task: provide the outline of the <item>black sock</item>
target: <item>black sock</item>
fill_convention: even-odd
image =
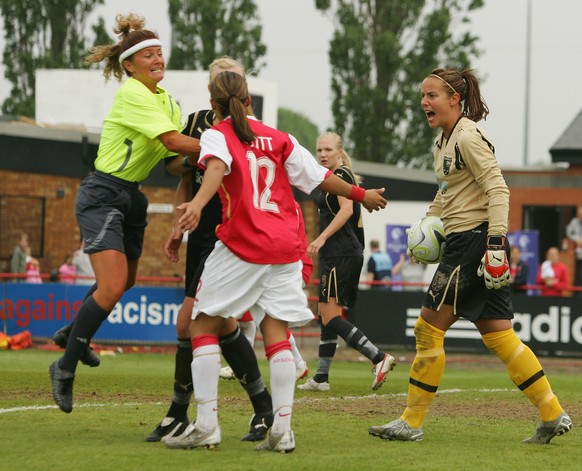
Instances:
[[[75,321],[72,325],[70,336],[63,356],[59,362],[59,367],[66,371],[75,372],[80,357],[88,346],[92,337],[97,331],[104,320],[108,317],[109,313],[102,308],[95,302],[92,296],[84,301],[77,314]]]
[[[223,356],[230,366],[239,382],[247,392],[252,403],[255,414],[263,414],[272,412],[272,404],[271,397],[261,376],[256,356],[253,348],[237,326],[235,331],[222,337],[219,340]]]
[[[174,390],[172,403],[166,416],[175,418],[185,420],[187,416],[187,412],[193,392],[193,386],[191,369],[192,357],[192,347],[190,338],[179,338],[175,359]]]
[[[380,352],[378,348],[366,337],[364,333],[348,321],[339,316],[333,318],[327,325],[328,328],[344,339],[349,346],[355,349],[364,355],[375,364],[382,360],[384,353]]]
[[[97,283],[94,283],[89,289],[85,295],[83,299],[83,301],[84,301],[92,295],[97,289]]]
[[[337,349],[337,334],[323,324],[321,322],[321,327],[320,340],[318,352],[318,362],[316,374],[314,375],[313,380],[320,383],[329,381],[329,373],[334,356]]]
[[[83,299],[83,302],[95,292],[97,288],[97,283],[94,283],[89,289],[87,293],[85,295]],[[70,337],[71,332],[74,321],[68,325],[64,328],[62,330],[63,333],[66,333],[67,337]]]

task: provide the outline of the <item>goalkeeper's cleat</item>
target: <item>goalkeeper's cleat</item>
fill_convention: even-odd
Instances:
[[[220,444],[221,438],[220,428],[218,426],[210,431],[205,431],[198,428],[195,423],[191,423],[181,435],[167,438],[163,440],[163,441],[168,448],[175,449],[190,449],[202,447],[209,448],[214,448]]]
[[[570,431],[573,425],[572,421],[566,412],[562,412],[558,418],[552,421],[542,421],[536,430],[533,436],[527,439],[523,440],[523,443],[534,444],[548,444],[556,436],[562,435]]]
[[[220,379],[232,380],[236,379],[235,375],[231,367],[230,366],[226,366],[226,367],[221,368],[219,375]]]
[[[82,363],[90,367],[98,367],[100,364],[100,358],[98,354],[97,355],[89,345],[83,352],[79,359]],[[53,335],[52,339],[54,343],[58,346],[62,348],[66,348],[69,336],[71,329],[71,324],[70,324],[56,331]]]
[[[383,439],[402,441],[421,441],[423,437],[423,430],[420,428],[411,428],[403,419],[397,419],[385,425],[377,426],[373,426],[369,428],[369,434],[379,437]]]
[[[59,360],[55,360],[49,367],[49,373],[51,381],[51,390],[52,396],[56,403],[62,411],[68,413],[72,412],[73,404],[73,395],[72,397],[74,378],[74,373],[69,371],[63,370],[58,365]]]
[[[249,441],[254,442],[264,440],[267,435],[268,430],[270,429],[273,423],[273,416],[272,412],[262,414],[254,414],[251,419],[249,433],[242,437],[241,441]]]
[[[309,373],[309,370],[306,362],[303,360],[296,364],[296,381],[307,377]]]
[[[298,389],[308,391],[330,391],[330,386],[329,382],[316,382],[313,378],[309,378],[305,383],[297,386]]]
[[[254,450],[261,451],[270,451],[282,453],[287,453],[292,452],[295,448],[295,444],[294,435],[292,430],[288,430],[284,432],[279,434],[275,434],[270,430],[265,440],[256,446]]]
[[[395,358],[388,354],[385,354],[381,362],[377,363],[373,368],[372,373],[374,375],[374,379],[372,385],[372,390],[377,390],[386,382],[389,372],[393,369],[396,364]]]
[[[158,442],[167,438],[178,436],[184,432],[189,423],[188,417],[185,417],[180,419],[172,417],[165,417],[145,439],[146,442]]]

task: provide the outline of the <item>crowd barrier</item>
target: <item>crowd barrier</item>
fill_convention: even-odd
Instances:
[[[93,340],[97,342],[132,343],[139,344],[174,343],[176,336],[175,326],[179,309],[184,296],[184,290],[180,278],[175,278],[175,286],[165,287],[138,285],[127,291],[98,331]],[[7,335],[14,335],[24,330],[29,330],[34,338],[50,338],[55,331],[72,321],[87,291],[87,286],[56,283],[30,284],[19,282],[1,282],[0,287],[0,327]],[[547,297],[529,296],[524,293],[513,295],[514,316],[514,327],[519,337],[539,354],[575,356],[582,354],[582,296]],[[423,291],[395,291],[395,285],[388,289],[372,289],[368,286],[364,286],[359,292],[357,306],[347,311],[348,318],[366,333],[370,340],[379,345],[414,349],[414,325],[419,314],[424,296]],[[460,318],[446,334],[447,350],[485,351],[478,332],[470,322]],[[301,337],[304,333],[300,330],[295,336]],[[315,332],[304,334],[317,336]]]

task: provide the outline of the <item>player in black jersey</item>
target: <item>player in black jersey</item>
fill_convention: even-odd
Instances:
[[[376,390],[386,381],[388,372],[395,366],[395,359],[390,355],[381,351],[357,328],[342,317],[343,307],[349,308],[355,305],[360,274],[363,265],[364,233],[361,215],[361,205],[346,198],[333,195],[329,193],[321,193],[319,200],[320,234],[308,247],[307,254],[312,257],[319,255],[320,282],[319,297],[319,314],[321,318],[321,332],[317,373],[297,388],[304,390],[319,391],[329,390],[329,372],[336,349],[338,335],[344,339],[348,344],[371,360],[374,364],[372,389]],[[317,155],[322,165],[347,182],[355,185],[359,183],[351,168],[350,158],[343,148],[341,137],[337,133],[326,132],[317,138]]]

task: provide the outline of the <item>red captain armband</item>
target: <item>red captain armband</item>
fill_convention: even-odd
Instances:
[[[355,201],[359,203],[363,203],[365,196],[366,190],[356,185],[352,185],[352,188],[350,194],[348,195],[348,199]]]

